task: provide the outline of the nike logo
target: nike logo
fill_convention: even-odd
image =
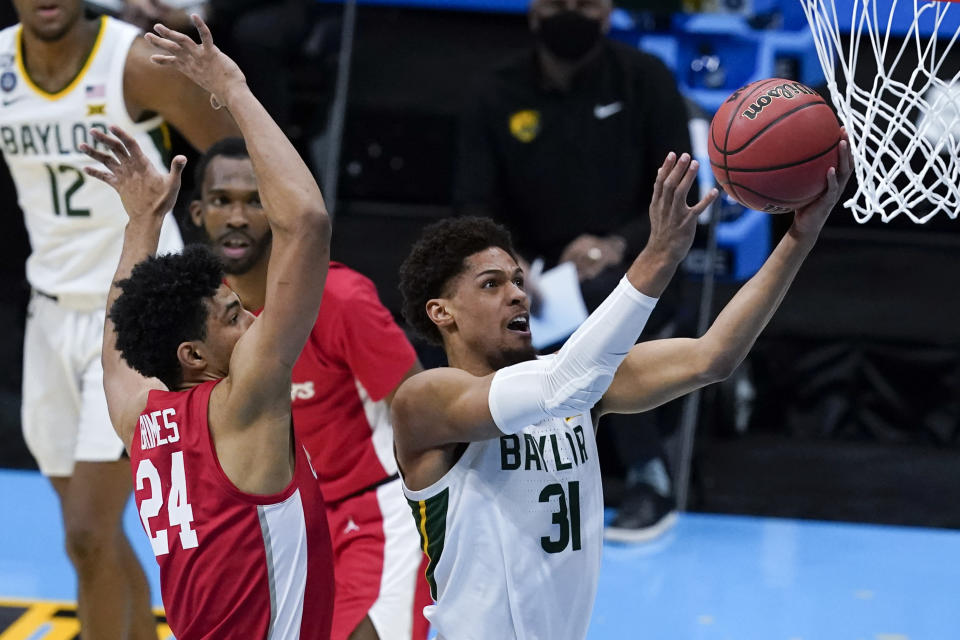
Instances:
[[[3,99],[2,103],[4,107],[8,106],[17,102],[18,102],[26,97],[25,95],[21,95],[10,99]]]
[[[605,119],[621,111],[623,107],[623,103],[620,100],[606,105],[596,105],[594,108],[594,115],[599,120]]]

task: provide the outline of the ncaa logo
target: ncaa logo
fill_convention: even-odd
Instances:
[[[16,87],[17,82],[17,78],[14,72],[8,70],[0,74],[0,89],[8,93]]]

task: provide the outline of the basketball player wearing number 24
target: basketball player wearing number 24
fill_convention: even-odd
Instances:
[[[60,501],[68,554],[77,573],[80,624],[84,640],[157,637],[147,582],[122,528],[121,517],[130,493],[127,465],[121,458],[123,446],[111,429],[102,387],[100,347],[107,291],[120,250],[126,218],[119,199],[110,188],[86,177],[81,170],[91,162],[79,149],[79,144],[91,141],[89,131],[115,125],[128,129],[155,163],[161,164],[164,120],[174,126],[199,150],[237,129],[227,113],[211,110],[207,94],[180,74],[151,63],[148,56],[156,52],[132,26],[107,17],[86,20],[83,0],[12,0],[21,22],[0,32],[0,147],[11,172],[33,249],[25,270],[33,291],[24,344],[22,423],[25,439],[43,474],[49,477]],[[169,216],[160,245],[165,252],[183,247],[174,219]]]
[[[155,256],[162,217],[176,198],[185,158],[176,158],[167,176],[148,163],[135,140],[116,127],[112,137],[96,132],[95,139],[109,150],[100,151],[84,145],[84,152],[105,166],[85,170],[117,190],[129,215],[121,256],[108,302],[110,310],[103,334],[104,383],[112,424],[129,451],[140,517],[160,568],[163,600],[171,629],[179,640],[214,639],[231,637],[329,639],[333,601],[333,557],[318,479],[292,429],[290,373],[316,321],[328,269],[330,224],[317,183],[287,138],[252,94],[239,67],[215,47],[206,24],[193,15],[202,43],[158,25],[148,39],[164,52],[151,60],[182,72],[230,111],[244,135],[273,239],[263,310],[257,318],[243,309],[238,296],[225,285],[219,261],[205,248],[189,248],[181,255]]]
[[[537,359],[531,344],[524,280],[506,231],[483,217],[445,220],[424,231],[400,270],[406,317],[425,336],[443,344],[450,366],[418,373],[399,387],[393,405],[396,452],[406,492],[429,561],[427,575],[437,603],[424,611],[441,638],[452,640],[481,638],[579,640],[587,634],[601,561],[603,505],[594,429],[602,414],[643,412],[729,375],[743,359],[777,307],[853,171],[846,142],[842,142],[840,167],[828,169],[826,194],[795,214],[793,225],[759,271],[726,306],[703,337],[635,343],[652,308],[692,244],[698,214],[717,196],[715,190],[691,208],[685,202],[698,165],[686,155],[669,154],[658,172],[650,207],[651,237],[616,289],[555,354]]]

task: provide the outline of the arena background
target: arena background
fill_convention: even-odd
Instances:
[[[749,359],[758,393],[747,430],[739,435],[730,428],[730,414],[716,390],[705,397],[695,465],[694,508],[715,511],[941,526],[960,526],[960,511],[948,508],[960,494],[960,470],[953,463],[960,427],[960,303],[956,257],[960,242],[960,225],[943,218],[923,227],[906,223],[857,225],[845,210],[834,213],[817,247]],[[370,6],[360,6],[343,143],[333,255],[374,279],[385,303],[399,316],[396,268],[421,227],[440,216],[449,215],[456,118],[464,92],[464,71],[477,75],[530,44],[523,14]],[[5,365],[0,373],[0,466],[32,468],[19,431],[19,365],[27,286],[22,269],[29,246],[5,166],[0,173],[0,193],[6,205],[4,250],[0,254],[0,354]],[[327,42],[325,50],[304,55],[296,75],[296,117],[302,150],[310,157],[310,138],[323,131],[335,73],[335,43]],[[316,16],[319,33],[338,34],[339,6],[319,6]],[[737,285],[722,283],[714,309],[720,309]],[[687,278],[690,303],[696,305],[700,281]],[[774,219],[774,242],[788,220]],[[669,22],[662,14],[655,14],[654,28]],[[14,22],[11,8],[5,5],[5,25]],[[424,351],[424,360],[435,363],[437,355]],[[382,149],[375,159],[369,151],[374,143]],[[758,473],[770,482],[750,482]],[[681,80],[686,69],[673,69]]]
[[[857,225],[847,211],[837,210],[780,309],[750,355],[747,374],[757,393],[748,413],[738,413],[734,385],[721,385],[703,394],[694,458],[690,510],[697,512],[960,529],[960,467],[957,454],[960,425],[960,315],[960,221],[941,219],[922,227],[905,223]],[[413,238],[424,225],[449,213],[456,119],[464,93],[464,77],[477,75],[530,43],[521,4],[498,11],[411,6],[359,6],[340,163],[332,255],[373,278],[386,305],[398,315],[397,269]],[[29,247],[5,166],[0,172],[0,201],[5,202],[5,245],[0,257],[0,468],[35,470],[19,431],[20,356],[25,304],[29,292],[22,269]],[[295,66],[295,142],[318,170],[317,136],[323,134],[333,94],[341,5],[319,3],[314,17],[316,39]],[[675,25],[668,4],[632,3],[637,25],[621,39],[652,33],[670,36]],[[902,548],[904,567],[957,563],[956,533],[923,532],[944,543],[953,557],[924,557],[918,538]],[[725,12],[757,29],[776,19],[779,3],[758,2],[767,13],[751,10],[751,3],[730,2]],[[686,298],[693,307],[699,299],[700,277],[689,272],[683,276]],[[683,56],[672,62],[681,84],[698,82]],[[718,310],[737,288],[736,282],[721,282],[714,308]],[[934,634],[909,637],[960,638],[960,624]],[[704,36],[723,63],[723,36]],[[788,217],[771,220],[773,240],[785,231]],[[802,55],[777,67],[801,74]],[[424,363],[439,364],[439,354],[420,345]],[[946,584],[960,585],[960,569],[942,575]],[[8,3],[2,4],[4,25],[15,21]],[[703,522],[692,518],[684,521],[683,536]],[[866,533],[849,546],[869,548]],[[727,94],[738,86],[721,83],[713,89]],[[3,476],[3,493],[14,490],[8,476]],[[759,634],[690,637],[772,637]],[[608,494],[615,503],[617,488],[614,482]],[[641,557],[636,567],[652,570]]]

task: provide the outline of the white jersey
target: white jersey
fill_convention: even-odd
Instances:
[[[603,497],[594,430],[588,414],[565,419],[551,418],[523,429],[521,433],[469,444],[460,459],[442,479],[427,489],[413,492],[403,485],[428,559],[427,578],[436,603],[423,611],[441,640],[582,640],[587,633],[596,592],[601,561],[603,534]]]
[[[95,145],[89,131],[95,128],[106,132],[114,124],[133,134],[149,158],[159,167],[163,161],[152,135],[167,135],[160,117],[135,124],[128,113],[123,94],[123,77],[128,52],[139,31],[135,27],[104,16],[93,50],[73,82],[57,94],[46,93],[32,82],[25,68],[19,24],[0,31],[0,146],[13,178],[33,249],[26,266],[27,277],[32,287],[51,295],[102,298],[103,304],[119,259],[127,217],[117,193],[111,187],[82,173],[83,167],[98,165],[79,150],[80,143]],[[160,252],[176,251],[183,246],[173,218],[168,215],[161,237]]]

